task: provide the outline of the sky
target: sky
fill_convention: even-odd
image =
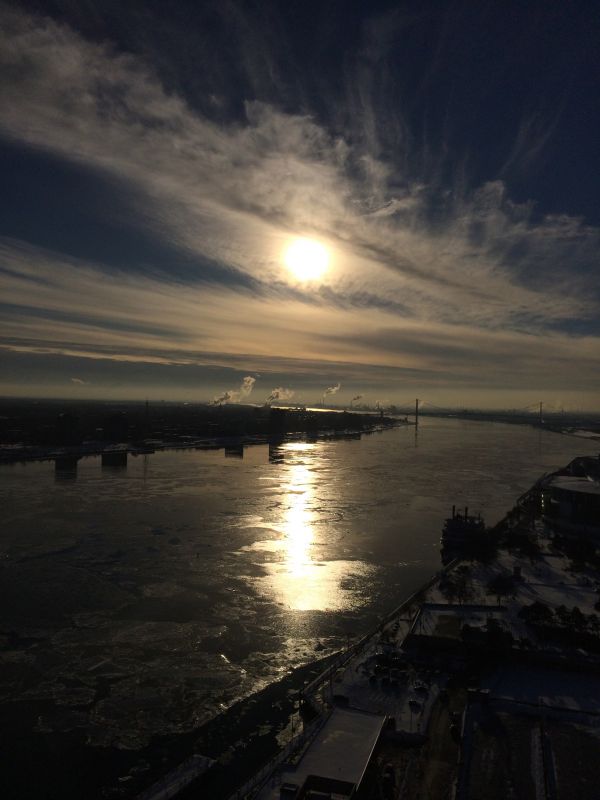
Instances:
[[[337,402],[409,403],[416,397],[437,406],[522,407],[544,400],[547,408],[600,409],[600,204],[598,200],[600,105],[600,7],[590,2],[354,2],[350,0],[87,1],[29,2],[0,3],[0,396],[262,402],[270,398],[312,403],[333,394]],[[321,276],[304,281],[286,266],[286,250],[298,237],[320,243],[329,265]]]

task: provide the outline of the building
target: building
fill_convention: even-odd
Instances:
[[[581,475],[552,475],[544,485],[543,498],[544,518],[553,526],[564,531],[588,533],[600,536],[600,481]]]
[[[366,770],[387,718],[379,715],[357,710],[335,708],[295,764],[284,765],[278,786],[260,794],[261,800],[329,800],[343,800],[354,797],[362,782]]]

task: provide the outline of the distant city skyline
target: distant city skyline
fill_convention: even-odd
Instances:
[[[403,404],[416,397],[444,407],[512,408],[543,401],[549,409],[600,410],[600,205],[598,201],[600,17],[583,1],[552,8],[542,1],[519,4],[348,2],[208,2],[75,4],[26,2],[0,4],[0,160],[3,178],[0,220],[0,396],[241,402],[282,399],[314,404],[333,386],[336,403]]]

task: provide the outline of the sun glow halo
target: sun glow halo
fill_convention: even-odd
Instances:
[[[329,254],[326,248],[316,240],[305,238],[297,238],[288,245],[284,255],[284,261],[287,267],[299,281],[306,281],[317,280],[324,274],[327,269],[329,261]]]

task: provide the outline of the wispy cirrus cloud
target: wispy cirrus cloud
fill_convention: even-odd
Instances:
[[[594,322],[600,308],[596,279],[599,230],[570,215],[538,215],[534,204],[512,202],[502,180],[489,181],[470,192],[457,185],[442,190],[434,170],[418,179],[397,160],[392,164],[377,138],[378,111],[366,71],[351,100],[366,134],[360,138],[331,131],[309,113],[291,113],[256,99],[245,102],[245,118],[216,123],[163,83],[145,59],[121,53],[109,44],[89,41],[66,25],[2,6],[3,33],[0,42],[0,130],[6,136],[107,175],[129,187],[138,219],[155,239],[187,255],[187,273],[173,271],[167,252],[141,270],[110,270],[100,261],[86,262],[9,239],[2,243],[4,347],[100,354],[106,359],[152,358],[174,363],[220,353],[222,362],[237,356],[240,370],[270,358],[300,365],[317,361],[407,370],[455,381],[492,381],[501,367],[505,381],[519,385],[520,376],[541,373],[532,365],[550,342],[564,381],[577,381],[576,371],[596,363]],[[332,250],[332,268],[317,291],[294,283],[281,266],[282,249],[293,234],[315,235]],[[556,330],[583,324],[589,321],[589,334],[576,340]],[[378,26],[370,26],[366,45],[372,59],[377,57]],[[398,139],[410,138],[405,122],[397,117]],[[526,147],[516,142],[513,162]]]
[[[237,367],[252,363],[251,370],[264,371],[270,359],[284,361],[289,372],[303,371],[303,363],[341,363],[416,370],[424,375],[443,371],[446,380],[464,380],[467,375],[485,381],[486,362],[494,366],[493,375],[510,368],[514,376],[531,374],[532,361],[538,360],[538,374],[561,353],[565,362],[571,361],[570,376],[584,358],[594,360],[595,337],[573,339],[554,334],[496,330],[439,322],[423,325],[422,320],[379,308],[334,307],[329,303],[305,303],[299,298],[275,301],[268,295],[233,292],[221,286],[195,287],[140,276],[112,275],[108,280],[101,268],[5,242],[0,250],[1,262],[9,268],[3,282],[5,307],[1,314],[4,346],[31,348],[55,352],[84,353],[107,359],[154,360],[166,363],[229,363],[237,356]]]

